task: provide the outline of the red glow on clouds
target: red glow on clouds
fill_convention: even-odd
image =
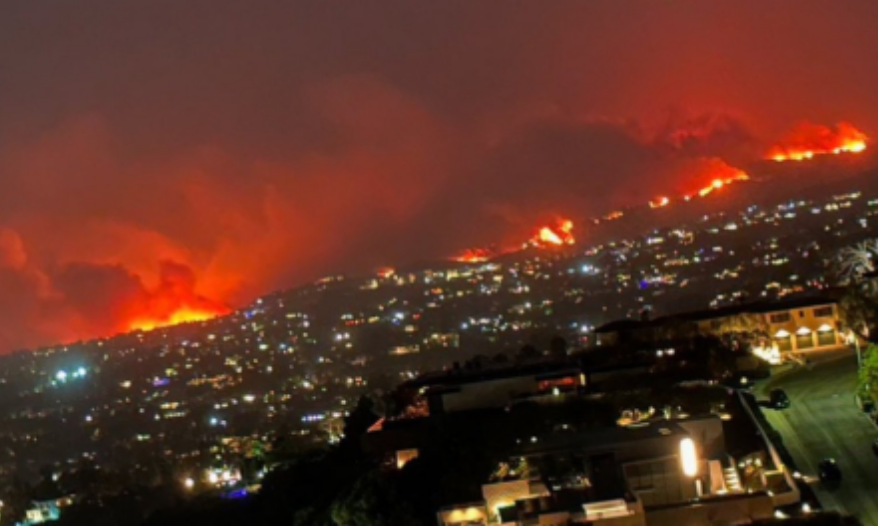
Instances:
[[[867,147],[868,136],[850,124],[843,122],[834,127],[804,122],[796,126],[781,142],[769,149],[768,158],[779,162],[808,160],[820,155],[837,155],[863,152]]]

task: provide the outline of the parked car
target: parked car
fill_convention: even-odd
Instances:
[[[774,389],[770,391],[770,405],[775,409],[785,409],[790,407],[790,400],[786,393],[781,389]]]
[[[826,458],[820,462],[818,467],[820,480],[824,482],[840,482],[842,478],[842,473],[835,459],[831,458]]]

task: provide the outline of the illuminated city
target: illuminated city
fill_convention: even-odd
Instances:
[[[878,78],[868,66],[869,50],[878,48],[878,4],[727,2],[703,4],[599,1],[550,3],[444,2],[121,2],[82,1],[58,3],[10,2],[0,7],[0,394],[0,526],[277,526],[721,526],[878,525],[878,114]]]

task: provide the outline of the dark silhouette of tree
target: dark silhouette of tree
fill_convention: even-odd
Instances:
[[[367,396],[361,396],[357,405],[345,420],[344,433],[344,437],[341,443],[341,449],[358,453],[360,448],[360,437],[379,419],[374,410],[374,402]]]
[[[498,353],[492,358],[492,362],[495,364],[505,364],[509,362],[509,357],[504,353]]]
[[[383,473],[378,470],[373,470],[358,479],[352,488],[347,492],[339,497],[332,505],[331,517],[337,526],[415,526],[421,523],[415,517],[412,508],[402,494],[395,473]]]
[[[517,357],[520,359],[525,360],[534,359],[542,356],[542,355],[533,344],[525,344],[520,350]]]
[[[550,344],[550,351],[552,355],[557,356],[566,356],[568,351],[568,346],[567,342],[564,338],[559,336],[556,336],[551,339]]]

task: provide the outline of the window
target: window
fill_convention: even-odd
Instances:
[[[769,316],[770,322],[776,324],[789,322],[791,319],[791,315],[787,312],[782,313],[777,313]]]
[[[800,310],[799,312],[799,316],[800,318],[804,318],[805,315],[803,310]]]
[[[813,315],[816,317],[833,317],[833,306],[827,306],[825,307],[819,307],[813,309]]]

